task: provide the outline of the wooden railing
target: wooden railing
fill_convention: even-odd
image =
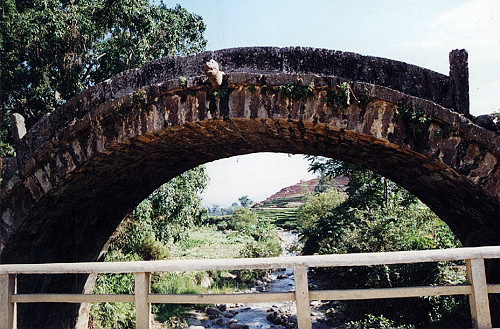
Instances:
[[[484,247],[437,250],[350,254],[244,259],[174,260],[139,262],[35,264],[0,265],[0,329],[9,328],[16,328],[16,303],[38,303],[42,302],[69,303],[126,302],[136,303],[136,328],[145,329],[151,327],[151,303],[170,303],[209,304],[242,302],[247,303],[296,301],[298,327],[302,329],[311,328],[309,300],[345,300],[391,298],[445,295],[469,295],[473,326],[480,328],[492,328],[488,294],[500,293],[500,284],[486,284],[484,259],[500,258],[500,247]],[[308,291],[307,268],[314,267],[368,266],[376,265],[447,261],[465,260],[469,284],[457,285],[369,289],[321,290]],[[208,294],[175,295],[155,294],[150,293],[150,272],[174,272],[218,270],[265,269],[294,268],[295,292],[260,293]],[[64,273],[135,273],[135,293],[116,295],[92,294],[16,294],[16,274],[62,274]]]

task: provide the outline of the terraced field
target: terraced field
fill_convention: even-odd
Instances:
[[[259,218],[264,219],[270,220],[274,224],[279,227],[281,227],[286,230],[291,230],[296,229],[297,217],[298,208],[251,208],[252,211],[258,214]]]

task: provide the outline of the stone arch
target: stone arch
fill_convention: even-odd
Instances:
[[[171,57],[149,63],[139,70],[127,71],[80,94],[33,126],[18,144],[17,173],[7,178],[2,192],[1,263],[94,261],[98,259],[105,243],[126,214],[158,186],[179,174],[200,164],[229,156],[263,151],[311,154],[341,159],[368,168],[393,180],[417,196],[447,222],[465,246],[499,244],[500,174],[498,168],[500,136],[473,124],[466,116],[448,109],[460,103],[455,91],[457,82],[449,77],[404,63],[334,51],[296,48],[245,48],[213,52],[182,58]],[[72,277],[58,278],[46,277],[39,280],[20,279],[19,291],[82,291],[85,279]],[[215,91],[202,73],[203,63],[214,57],[226,73],[226,82]],[[40,325],[73,326],[76,308],[69,306],[48,306],[65,313],[59,324],[40,321]],[[29,312],[40,312],[40,308],[33,306]],[[422,120],[411,121],[411,114]]]

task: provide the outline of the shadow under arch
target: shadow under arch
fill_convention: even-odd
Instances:
[[[33,127],[21,144],[18,159],[20,176],[6,194],[6,213],[12,213],[7,238],[2,239],[1,263],[69,262],[97,260],[107,241],[122,219],[141,201],[163,183],[183,172],[204,163],[231,156],[259,152],[274,152],[318,155],[346,161],[371,170],[391,179],[419,198],[447,223],[465,246],[494,245],[500,242],[498,154],[499,136],[474,125],[466,118],[427,99],[413,96],[385,86],[335,76],[295,72],[227,71],[227,83],[216,95],[197,68],[184,82],[178,77],[141,86],[126,84],[126,76],[153,75],[155,65],[165,68],[166,63],[153,62],[140,71],[127,72],[78,96]],[[20,327],[73,327],[78,308],[71,305],[42,305],[20,306]],[[86,278],[71,276],[19,279],[19,292],[82,292]],[[353,99],[337,104],[330,99],[342,91],[338,86],[347,82]],[[285,95],[280,86],[300,89],[311,85],[308,95]],[[407,121],[401,113],[404,108],[426,118],[423,123]],[[198,65],[207,55],[189,58]],[[119,93],[111,87],[122,83]],[[489,280],[499,280],[490,274]]]

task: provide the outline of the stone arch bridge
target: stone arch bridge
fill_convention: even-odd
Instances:
[[[121,221],[137,204],[163,183],[179,174],[200,164],[230,156],[263,151],[310,154],[341,159],[372,170],[389,178],[416,195],[447,223],[462,242],[468,246],[500,244],[500,135],[474,124],[469,114],[467,53],[455,50],[450,55],[450,76],[397,61],[329,50],[304,48],[239,48],[204,53],[188,57],[170,57],[151,62],[139,69],[127,71],[85,91],[44,117],[23,136],[19,135],[16,158],[2,159],[3,175],[1,194],[0,263],[72,262],[98,260],[108,239]],[[78,307],[69,305],[19,305],[20,326],[74,327]],[[85,277],[62,276],[37,279],[19,278],[19,292],[81,292],[85,285]],[[207,80],[202,67],[213,58],[225,73],[220,86],[215,79]],[[497,282],[500,278],[490,275],[489,279]],[[60,314],[49,318],[45,314]]]

